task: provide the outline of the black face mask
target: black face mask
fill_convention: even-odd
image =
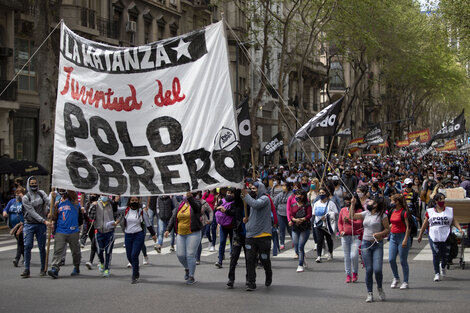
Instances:
[[[306,183],[302,183],[302,184],[303,187],[307,187],[309,185]]]
[[[38,186],[37,185],[35,186],[30,186],[31,191],[36,192],[38,190]]]
[[[411,183],[406,186],[411,189],[413,185],[412,183]]]
[[[63,197],[67,195],[67,192],[66,191],[62,191],[58,193],[62,196],[60,197]]]
[[[89,198],[90,202],[96,202],[98,199],[98,197],[96,196],[90,196]]]
[[[225,199],[227,202],[232,202],[234,199],[235,198],[231,195],[227,195],[226,194]]]
[[[394,204],[393,202],[390,206],[391,209],[394,209],[396,206],[395,202]]]
[[[339,184],[339,182],[337,181],[335,181],[333,182],[334,186],[338,186]]]
[[[139,208],[139,203],[137,202],[132,202],[128,205],[134,210],[135,210]]]
[[[257,195],[257,192],[255,191],[250,191],[250,193],[249,193],[251,197],[255,199]]]
[[[375,207],[373,205],[369,205],[369,203],[366,208],[367,208],[368,211],[372,211]]]

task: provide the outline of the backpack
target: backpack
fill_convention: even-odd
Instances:
[[[140,224],[143,232],[145,229],[145,225],[143,217],[143,209],[139,208],[139,214]],[[129,212],[130,208],[131,207],[127,207],[124,214],[124,230],[127,226],[127,220],[126,218]]]
[[[233,221],[233,217],[228,215],[225,213],[219,210],[217,210],[215,214],[217,224],[218,224],[223,227],[228,227],[232,225]],[[224,199],[222,199],[222,205],[226,210],[230,210],[231,205],[235,202],[231,201],[233,202],[226,202],[226,200]]]
[[[416,218],[411,212],[409,209],[408,219],[408,223],[410,227],[410,237],[416,237],[418,233],[418,224]],[[401,214],[401,218],[402,222],[406,225],[404,216],[406,211],[404,210],[402,210]],[[396,209],[393,209],[388,212],[388,218],[390,224],[390,219],[392,214],[395,210]]]

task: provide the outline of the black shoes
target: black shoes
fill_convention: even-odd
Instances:
[[[13,266],[16,267],[18,267],[18,263],[19,261],[15,259],[11,262],[13,262]]]
[[[30,270],[27,269],[26,268],[20,276],[23,278],[29,278],[30,276]]]
[[[247,283],[246,286],[246,291],[252,291],[256,290],[256,284],[252,283]]]
[[[54,269],[52,269],[48,271],[47,274],[53,278],[53,279],[57,279],[58,277],[58,271]]]
[[[227,282],[227,287],[230,289],[232,289],[234,285],[234,281],[230,280]]]

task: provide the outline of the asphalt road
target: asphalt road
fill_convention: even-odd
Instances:
[[[364,269],[359,270],[359,283],[345,284],[344,266],[339,241],[335,240],[334,260],[316,264],[313,259],[312,243],[307,244],[309,269],[302,273],[296,273],[297,261],[292,259],[293,252],[289,249],[273,259],[273,285],[268,288],[264,287],[264,270],[258,269],[258,289],[253,292],[245,292],[244,283],[245,267],[242,261],[237,270],[237,279],[233,290],[226,289],[228,260],[222,269],[216,269],[213,264],[217,259],[217,253],[208,252],[205,243],[201,265],[197,266],[196,275],[197,283],[192,286],[185,286],[183,278],[184,272],[174,253],[170,253],[167,238],[162,254],[157,255],[147,240],[151,265],[141,267],[141,280],[137,285],[131,285],[131,270],[126,267],[127,262],[122,244],[122,234],[117,235],[118,239],[112,261],[111,276],[106,279],[100,276],[97,269],[87,270],[84,265],[89,255],[89,242],[83,251],[80,277],[70,277],[72,256],[68,253],[66,265],[61,269],[59,279],[54,280],[49,277],[39,277],[39,254],[35,251],[32,258],[31,279],[20,279],[22,267],[14,268],[11,261],[15,253],[13,239],[4,230],[0,232],[0,264],[2,271],[0,286],[1,297],[0,312],[66,312],[70,313],[79,312],[221,312],[386,312],[470,312],[470,270],[452,266],[445,280],[433,283],[433,270],[427,241],[414,245],[410,252],[410,290],[389,289],[392,276],[388,261],[384,261],[384,289],[388,300],[384,302],[365,303],[366,291],[364,280]],[[389,256],[386,249],[385,257]]]

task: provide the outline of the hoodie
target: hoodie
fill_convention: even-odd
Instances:
[[[38,189],[36,192],[32,191],[30,187],[30,180],[36,177],[34,177],[29,177],[26,184],[27,192],[23,199],[23,208],[25,223],[28,224],[36,224],[45,223],[47,215],[49,211],[50,202],[49,198],[44,191]]]
[[[255,237],[264,233],[272,234],[271,204],[266,192],[266,187],[260,182],[255,182],[254,184],[258,189],[257,194],[255,199],[249,195],[249,194],[245,196],[245,200],[248,206],[251,208],[248,220],[246,224],[246,237],[251,238]]]

